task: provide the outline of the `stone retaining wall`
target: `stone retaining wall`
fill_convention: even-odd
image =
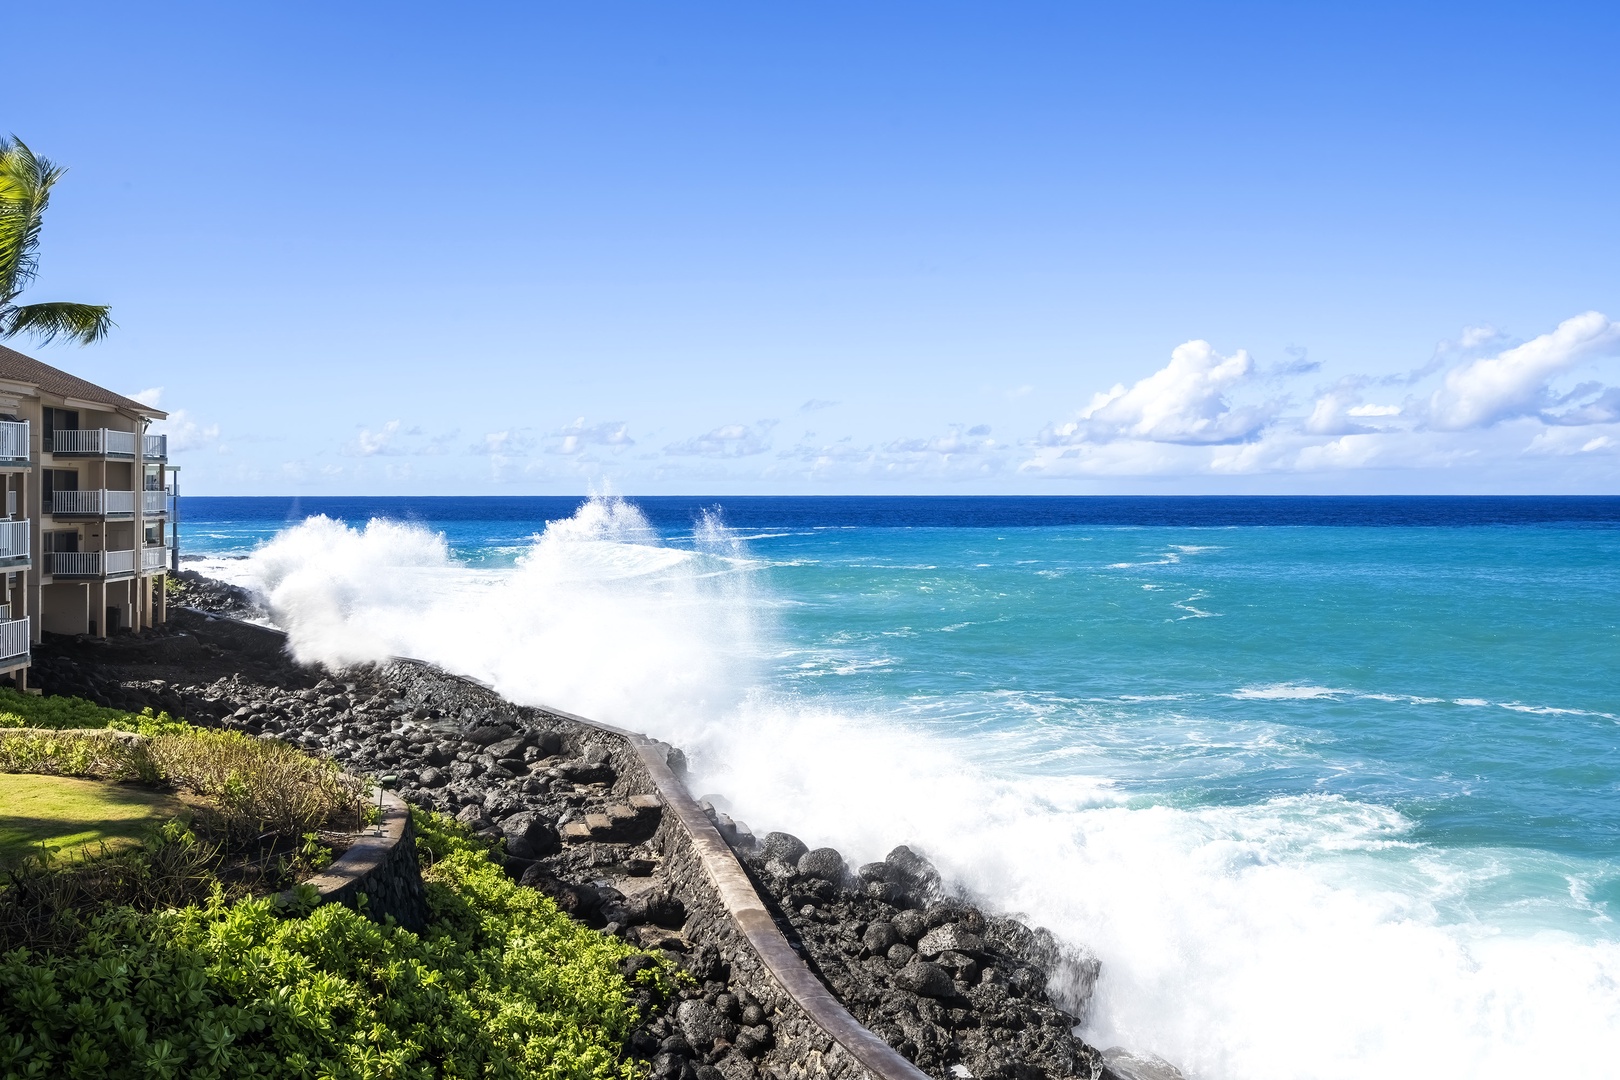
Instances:
[[[427,923],[426,899],[415,846],[415,835],[407,804],[384,791],[381,798],[382,816],[378,825],[361,833],[351,846],[322,873],[300,884],[316,889],[320,903],[340,903],[359,910],[379,923],[390,916],[400,925],[417,933],[425,930]],[[293,890],[279,894],[278,902],[289,904],[296,902]]]

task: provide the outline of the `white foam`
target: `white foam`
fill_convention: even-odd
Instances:
[[[1037,774],[1010,752],[1027,733],[947,735],[901,715],[835,697],[801,696],[767,681],[763,661],[786,654],[770,617],[779,602],[757,592],[744,551],[715,521],[701,524],[693,551],[662,547],[630,506],[597,499],[568,521],[551,523],[511,572],[479,572],[457,564],[441,537],[423,529],[375,522],[358,529],[317,518],[287,531],[230,574],[263,590],[300,657],[340,662],[408,653],[487,680],[516,701],[554,705],[670,739],[689,750],[696,785],[728,795],[734,812],[759,829],[786,828],[862,862],[905,840],[926,849],[952,879],[1095,950],[1105,966],[1084,1030],[1093,1041],[1160,1053],[1198,1080],[1401,1077],[1615,1076],[1620,1027],[1620,944],[1593,922],[1585,892],[1572,883],[1563,902],[1579,919],[1555,923],[1479,901],[1479,886],[1524,857],[1511,851],[1478,859],[1417,844],[1406,819],[1389,809],[1327,796],[1292,796],[1245,806],[1148,806],[1095,767],[1106,747],[1075,756],[1071,773]],[[1310,699],[1347,691],[1285,683],[1238,689],[1231,698]],[[844,658],[805,655],[811,671],[835,671]]]
[[[1258,700],[1311,700],[1342,695],[1349,691],[1317,686],[1287,683],[1256,687],[1244,687],[1233,692],[1228,696],[1241,700],[1249,699]]]

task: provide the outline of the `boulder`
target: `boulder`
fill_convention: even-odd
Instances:
[[[488,826],[490,823],[481,804],[473,804],[462,808],[456,815],[456,820],[475,832]]]
[[[916,947],[919,954],[930,959],[948,951],[974,953],[981,953],[985,951],[984,941],[978,936],[961,930],[957,924],[946,924],[930,930],[918,940]]]
[[[531,811],[524,811],[513,814],[505,819],[501,826],[508,853],[517,858],[533,860],[561,851],[561,842],[557,830],[539,814]]]
[[[901,845],[892,850],[884,860],[889,868],[888,880],[904,885],[910,891],[919,896],[935,895],[939,890],[941,883],[938,872],[927,860],[907,846]]]
[[[892,946],[903,943],[901,936],[892,923],[881,921],[870,923],[863,935],[862,943],[873,955],[885,955]]]
[[[559,909],[567,914],[583,919],[588,917],[600,909],[601,899],[594,889],[565,882],[546,872],[538,865],[531,865],[524,871],[519,884],[541,892],[553,900]]]
[[[793,835],[783,832],[771,832],[765,837],[762,855],[764,860],[768,864],[773,862],[780,863],[789,868],[796,868],[799,861],[809,850],[803,842]]]
[[[523,749],[529,740],[526,734],[520,733],[512,737],[498,740],[487,745],[486,752],[498,759],[521,757]]]
[[[482,747],[486,747],[510,737],[512,731],[503,725],[482,725],[474,728],[463,736],[465,741],[470,742]]]
[[[707,1002],[695,999],[683,1002],[678,1008],[676,1017],[681,1033],[692,1047],[702,1053],[706,1053],[712,1049],[716,1041],[723,1040],[729,1043],[734,1039],[737,1033],[736,1025]]]
[[[922,996],[938,998],[950,997],[956,994],[955,983],[945,969],[934,963],[914,959],[894,974],[893,982],[896,987]]]
[[[797,860],[796,867],[800,874],[838,884],[842,882],[847,874],[847,867],[844,859],[836,849],[825,847],[807,852]]]
[[[682,900],[666,893],[656,892],[651,894],[638,896],[626,906],[626,925],[639,925],[648,923],[669,929],[678,929],[685,923],[686,913]]]
[[[913,911],[901,911],[894,916],[891,923],[905,942],[914,943],[919,939],[927,929],[924,919],[920,913]]]

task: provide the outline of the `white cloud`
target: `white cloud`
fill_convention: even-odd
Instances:
[[[134,400],[155,409],[160,407],[160,403],[164,388],[159,386],[141,390],[126,396]]]
[[[1570,427],[1550,427],[1539,432],[1524,449],[1526,454],[1537,456],[1573,457],[1581,455],[1598,454],[1620,448],[1620,429],[1611,428],[1609,433],[1594,434],[1591,428],[1580,430]]]
[[[777,422],[773,420],[761,420],[756,425],[732,424],[716,428],[705,434],[667,445],[664,449],[667,454],[681,456],[698,456],[720,458],[739,458],[764,453],[770,449],[769,432]]]
[[[1620,327],[1595,310],[1563,321],[1555,330],[1490,357],[1459,364],[1445,373],[1443,384],[1430,397],[1428,411],[1429,426],[1439,430],[1456,431],[1489,426],[1509,418],[1537,414],[1550,403],[1549,382],[1583,360],[1612,351],[1620,344]]]
[[[888,444],[885,449],[894,453],[978,454],[998,449],[997,441],[988,437],[991,429],[988,425],[978,425],[971,428],[964,428],[960,425],[952,425],[945,434],[931,437],[896,440]]]
[[[377,432],[363,427],[349,448],[349,452],[356,456],[367,457],[389,452],[390,446],[401,427],[401,421],[396,419],[387,421]]]
[[[196,450],[218,442],[221,432],[219,424],[203,424],[194,419],[186,409],[178,409],[169,413],[167,419],[153,422],[149,430],[153,434],[168,435],[168,450],[171,455],[191,450]]]
[[[622,448],[634,445],[634,441],[628,434],[628,425],[622,421],[610,421],[588,426],[584,417],[580,417],[556,433],[560,440],[549,452],[565,455],[575,455],[584,451],[588,446],[597,445]]]
[[[1403,411],[1401,406],[1393,405],[1364,404],[1353,407],[1347,411],[1347,416],[1362,418],[1391,417],[1400,415]]]
[[[841,403],[835,400],[813,398],[803,403],[799,408],[799,412],[807,412],[818,411],[836,406]]]
[[[1057,445],[1128,440],[1197,445],[1240,442],[1255,437],[1275,415],[1275,407],[1234,407],[1226,396],[1254,376],[1254,364],[1243,349],[1228,357],[1217,353],[1207,341],[1192,340],[1174,349],[1169,364],[1128,389],[1122,384],[1095,396],[1090,406],[1074,421],[1046,430],[1042,440]]]

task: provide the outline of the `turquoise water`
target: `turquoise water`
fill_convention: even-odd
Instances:
[[[706,501],[657,499],[635,508],[551,500],[335,501],[331,505],[195,498],[184,508],[186,555],[263,590],[308,656],[339,659],[408,651],[493,680],[515,698],[570,707],[692,746],[700,778],[757,828],[783,827],[865,859],[902,840],[924,846],[964,886],[1030,914],[1103,961],[1104,977],[1087,1006],[1086,1034],[1163,1053],[1196,1077],[1511,1075],[1550,1067],[1607,1076],[1620,1034],[1620,681],[1620,500],[1440,500],[995,501],[747,500],[705,518]],[[406,523],[391,529],[298,524],[314,511],[360,526],[375,516]]]

